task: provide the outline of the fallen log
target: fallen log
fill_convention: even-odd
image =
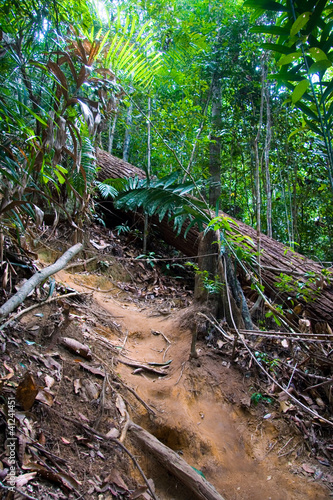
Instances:
[[[70,260],[78,253],[82,250],[83,246],[80,242],[69,249],[53,264],[37,272],[27,281],[23,285],[10,299],[1,306],[0,311],[0,318],[7,316],[22,303],[32,290],[50,276],[63,269]]]
[[[261,273],[266,294],[273,300],[288,301],[289,296],[294,299],[295,304],[301,304],[306,315],[310,319],[321,322],[327,322],[333,328],[333,276],[326,278],[322,275],[323,265],[291,250],[288,246],[261,233],[260,238],[262,253],[260,257]],[[190,257],[197,256],[200,236],[198,229],[194,226],[189,230],[185,240],[184,235],[185,227],[179,237],[175,234],[172,224],[166,218],[161,221],[156,216],[152,222],[157,226],[164,241]],[[100,168],[99,177],[101,181],[107,178],[124,178],[137,176],[141,179],[145,177],[144,172],[136,167],[105,152],[97,149],[97,161]],[[294,292],[281,290],[275,284],[280,281],[280,274],[285,274],[294,278],[295,282],[307,283],[308,278],[304,273],[314,273],[316,280],[308,286],[313,292],[313,299],[309,300],[299,297],[296,289]],[[243,235],[251,238],[255,244],[257,240],[257,233],[255,229],[221,212],[220,214],[234,220],[233,228]]]
[[[201,500],[225,500],[207,480],[194,469],[182,458],[175,452],[163,444],[154,436],[139,426],[130,421],[129,426],[129,430],[140,444],[144,446],[165,468],[179,479],[192,493],[194,498]]]

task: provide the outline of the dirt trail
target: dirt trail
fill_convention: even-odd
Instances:
[[[202,472],[226,500],[294,500],[314,499],[323,500],[329,498],[329,492],[317,483],[309,482],[307,478],[294,473],[303,463],[295,460],[295,452],[279,459],[277,455],[291,438],[290,444],[285,449],[290,450],[298,438],[289,433],[282,419],[265,419],[249,409],[250,386],[240,373],[227,362],[215,355],[204,345],[199,345],[199,358],[189,362],[191,332],[180,328],[180,312],[174,312],[168,316],[159,315],[159,310],[153,311],[119,299],[115,300],[111,295],[94,292],[96,302],[114,316],[122,331],[128,334],[123,354],[132,360],[161,363],[172,359],[165,377],[143,374],[133,374],[134,368],[119,363],[116,369],[124,381],[134,389],[148,404],[156,409],[157,417],[150,420],[146,414],[132,413],[132,419],[152,433],[165,444],[182,455],[189,464]],[[142,453],[140,463],[148,476],[154,480],[158,497],[162,500],[190,500],[194,497],[150,457]],[[61,279],[69,285],[79,289],[72,276],[62,272]],[[112,341],[119,340],[119,345],[123,344],[126,336],[120,337],[116,334],[109,336]],[[162,332],[171,343],[170,345],[162,335],[155,332]]]

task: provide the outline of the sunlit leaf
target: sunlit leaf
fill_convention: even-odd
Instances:
[[[297,34],[307,23],[308,22],[311,15],[311,12],[304,12],[299,16],[293,24],[290,30],[290,35],[293,36]]]
[[[317,73],[324,72],[333,65],[332,64],[328,59],[321,59],[311,65],[309,69],[309,75]]]
[[[244,2],[244,6],[251,7],[279,12],[289,12],[290,8],[283,5],[274,1],[264,0],[247,0]]]
[[[292,94],[292,102],[295,103],[300,100],[308,88],[310,83],[309,80],[305,79],[303,80],[297,84]]]
[[[279,60],[278,64],[282,66],[283,65],[289,64],[302,57],[302,52],[300,51],[296,52],[294,52],[290,54],[284,56]]]
[[[283,27],[277,26],[269,26],[261,25],[259,26],[255,26],[250,29],[250,32],[255,33],[265,34],[282,35],[289,35],[289,29]]]
[[[327,60],[327,56],[324,51],[317,47],[313,47],[309,49],[309,52],[314,60],[317,61],[323,60]]]

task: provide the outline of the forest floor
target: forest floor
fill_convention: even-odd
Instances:
[[[55,292],[64,297],[45,304],[38,303],[41,297],[27,299],[22,309],[33,303],[38,306],[0,332],[1,339],[0,480],[2,498],[69,499],[118,499],[153,498],[135,462],[140,465],[157,499],[164,500],[191,500],[196,496],[153,457],[135,438],[128,424],[130,420],[141,426],[178,454],[210,482],[225,500],[269,500],[326,499],[333,495],[332,443],[331,431],[276,395],[240,348],[233,361],[231,357],[232,344],[222,339],[214,343],[208,334],[197,342],[197,358],[190,358],[192,331],[198,311],[192,300],[191,284],[184,269],[182,279],[168,276],[154,263],[135,260],[139,252],[127,242],[121,241],[108,231],[95,228],[88,257],[98,257],[88,264],[63,270],[54,276]],[[16,492],[11,491],[8,450],[10,399],[15,407],[15,462]],[[38,247],[38,262],[47,265],[66,249],[60,239]],[[322,438],[319,444],[312,431],[314,424]],[[76,291],[77,295],[65,296]]]

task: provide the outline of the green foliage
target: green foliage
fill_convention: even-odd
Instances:
[[[274,11],[285,12],[276,21],[276,26],[284,28],[276,44],[270,44],[270,49],[275,51],[277,58],[281,52],[281,48],[285,48],[288,52],[278,59],[278,64],[281,68],[279,73],[273,76],[292,91],[291,102],[301,110],[304,115],[305,125],[318,136],[323,139],[327,156],[327,168],[332,192],[333,190],[333,151],[330,131],[332,127],[332,73],[331,69],[332,63],[330,55],[333,44],[331,33],[331,27],[333,19],[333,13],[331,7],[324,1],[310,0],[306,2],[297,2],[293,0],[286,0],[280,4],[258,0],[248,0],[244,5],[264,9],[268,11]],[[266,33],[266,27],[262,27],[261,33]],[[260,31],[259,27],[255,27],[256,34]],[[295,80],[300,82],[294,85]]]
[[[213,279],[211,279],[207,270],[200,270],[198,266],[191,262],[187,262],[186,265],[191,266],[194,270],[196,275],[200,277],[201,281],[202,287],[207,293],[211,295],[220,294],[224,287],[224,283],[221,282],[219,276],[215,275]]]
[[[156,260],[159,256],[155,254],[156,253],[152,251],[147,254],[142,254],[136,257],[137,260],[145,260],[150,266],[150,267],[154,268]]]
[[[130,233],[131,230],[127,223],[122,223],[121,225],[115,226],[115,230],[117,231],[117,235],[126,234]]]
[[[279,364],[280,360],[278,358],[270,359],[268,355],[264,352],[256,351],[254,354],[256,358],[261,364],[269,369],[269,371],[274,372],[274,369],[279,366]]]
[[[325,287],[330,283],[332,276],[331,271],[323,269],[321,275],[311,272],[304,273],[304,277],[302,280],[280,272],[279,281],[274,283],[277,288],[284,292],[292,294],[291,299],[295,298],[305,302],[312,302],[319,298],[325,281]]]
[[[178,183],[178,174],[177,172],[160,179],[143,179],[133,178],[128,180],[126,185],[123,185],[123,191],[118,194],[115,201],[116,207],[134,211],[141,206],[148,215],[157,215],[161,221],[165,216],[173,218],[175,227],[180,232],[186,220],[191,220],[186,229],[186,233],[192,225],[196,223],[202,228],[204,222],[208,222],[208,216],[205,211],[206,205],[202,202],[190,197],[186,196],[198,187],[191,182]]]
[[[273,399],[269,397],[265,396],[260,392],[253,392],[251,396],[251,401],[256,407],[260,402],[269,403],[269,404],[273,403]]]

